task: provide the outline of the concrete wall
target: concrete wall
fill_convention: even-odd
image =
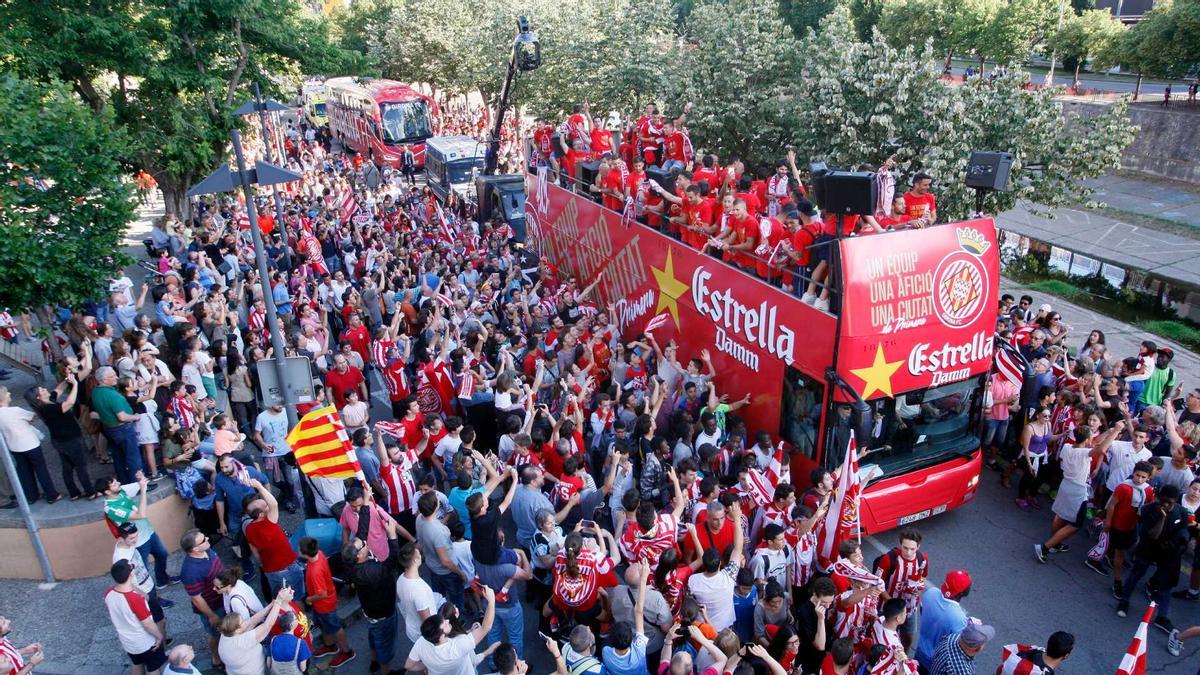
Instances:
[[[1157,104],[1149,105],[1133,104],[1129,110],[1130,122],[1140,127],[1140,131],[1122,157],[1122,168],[1147,174],[1200,185],[1200,114],[1161,108]],[[1103,111],[1109,104],[1075,101],[1063,101],[1064,113],[1076,113],[1088,117]],[[1161,90],[1149,91],[1143,86],[1143,95],[1161,98]]]
[[[62,580],[92,577],[107,574],[111,566],[110,554],[114,544],[114,539],[97,506],[94,516],[90,519],[70,518],[61,523],[39,521],[39,529],[56,578]],[[0,578],[25,579],[42,579],[42,573],[27,530],[23,527],[0,527]],[[173,494],[148,505],[149,520],[170,552],[178,551],[181,534],[192,527],[187,502]]]

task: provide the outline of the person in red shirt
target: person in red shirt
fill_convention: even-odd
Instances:
[[[1137,530],[1139,511],[1142,505],[1155,501],[1155,490],[1147,484],[1153,472],[1153,467],[1149,462],[1141,461],[1135,464],[1131,477],[1117,486],[1107,503],[1104,530],[1109,536],[1109,546],[1113,552],[1113,567],[1114,591],[1119,591],[1123,578],[1121,574],[1126,553],[1137,543]]]
[[[710,190],[715,190],[721,186],[721,182],[720,178],[721,174],[720,169],[717,164],[717,156],[709,154],[704,156],[701,161],[701,167],[693,172],[693,182],[698,183],[702,180],[706,182]]]
[[[306,536],[299,540],[299,553],[306,563],[304,572],[306,595],[303,600],[313,611],[317,625],[321,630],[321,638],[322,644],[313,651],[314,657],[318,658],[337,653],[327,666],[333,668],[343,665],[356,657],[355,653],[349,644],[347,636],[337,613],[338,603],[337,590],[332,577],[328,560],[319,547],[319,542],[314,538]]]
[[[559,167],[553,151],[553,140],[554,128],[549,122],[541,118],[536,118],[533,135],[533,144],[538,165],[547,165],[553,173],[557,173]]]
[[[936,222],[936,199],[931,190],[932,176],[922,172],[914,176],[911,190],[903,195],[904,205],[903,214],[916,219],[924,219],[928,225]]]
[[[279,507],[277,501],[268,488],[253,478],[249,483],[258,493],[258,497],[247,505],[246,513],[252,520],[244,527],[244,536],[274,592],[285,586],[291,586],[298,597],[305,597],[305,575],[287,535],[279,524]]]
[[[583,142],[583,153],[588,151],[587,145],[590,141],[592,128],[591,125],[592,120],[589,113],[588,107],[588,103],[574,104],[572,113],[568,118],[567,123],[568,137],[567,141],[569,145],[573,145],[577,142]]]
[[[695,184],[687,185],[684,198],[680,198],[662,191],[660,193],[665,200],[681,206],[682,212],[680,216],[672,219],[682,225],[681,239],[684,243],[697,249],[701,249],[713,233],[713,223],[715,206],[715,199],[702,197],[700,187]]]
[[[590,155],[593,160],[601,159],[605,154],[612,153],[613,149],[613,141],[612,132],[604,127],[600,118],[595,118],[589,135]]]
[[[325,383],[335,407],[340,410],[346,405],[345,394],[350,388],[358,391],[360,400],[366,401],[370,400],[364,377],[360,369],[350,365],[345,355],[337,354],[334,358],[334,367],[327,372]]]
[[[829,270],[828,262],[832,237],[824,231],[823,223],[815,219],[817,213],[812,203],[806,200],[800,200],[796,205],[795,217],[785,216],[785,222],[796,222],[790,243],[784,247],[784,253],[800,268],[807,271],[808,284],[800,300],[826,312],[829,306],[829,288],[820,285],[826,280]]]
[[[645,163],[641,157],[634,157],[632,169],[624,179],[623,192],[625,199],[634,199],[635,216],[644,216],[644,207],[646,203],[649,186],[646,182]]]
[[[745,200],[737,197],[733,203],[733,207],[729,224],[730,230],[721,240],[726,250],[726,261],[748,269],[754,269],[754,261],[745,253],[753,251],[757,247],[759,238],[759,228],[757,220],[748,214]]]
[[[927,223],[924,218],[916,218],[905,213],[905,204],[903,196],[896,196],[893,202],[892,215],[883,214],[876,218],[881,227],[896,230],[923,228]]]
[[[708,504],[703,524],[698,524],[696,537],[704,549],[713,549],[719,552],[723,552],[735,542],[735,523],[729,516],[728,505],[738,500],[735,496],[723,493],[719,499]],[[689,537],[685,541],[684,559],[689,561],[698,558],[702,552],[697,551],[693,542],[693,538]]]
[[[737,182],[739,192],[735,193],[735,198],[743,200],[746,204],[747,212],[750,216],[756,216],[765,212],[765,206],[759,199],[757,195],[752,188],[753,182],[750,176],[743,175]]]
[[[576,168],[578,163],[586,158],[587,154],[586,142],[581,140],[576,140],[571,142],[563,157],[562,162],[563,169],[567,178],[566,183],[569,186],[574,186],[576,178]]]
[[[346,329],[341,333],[340,342],[349,342],[352,348],[362,357],[364,364],[368,364],[372,362],[370,351],[370,333],[368,329],[363,323],[361,317],[358,312],[353,312],[349,315]]]
[[[779,219],[773,217],[759,218],[759,233],[758,244],[754,250],[756,271],[760,277],[769,280],[773,277],[778,278],[778,273],[773,273],[775,259],[782,257],[780,252],[782,242],[790,237],[790,233]],[[768,265],[768,261],[772,261],[772,265]]]
[[[686,169],[693,161],[693,151],[690,139],[685,128],[677,125],[675,121],[666,121],[664,128],[664,154],[663,169],[666,171]]]

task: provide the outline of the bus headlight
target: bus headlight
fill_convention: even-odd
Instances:
[[[975,474],[968,482],[966,488],[968,491],[972,490],[977,487],[980,481],[980,476]]]

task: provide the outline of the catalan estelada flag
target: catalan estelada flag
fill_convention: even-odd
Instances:
[[[315,409],[304,415],[288,435],[287,440],[293,451],[298,466],[302,472],[311,477],[336,478],[351,478],[361,474],[361,468],[339,415],[333,405]]]

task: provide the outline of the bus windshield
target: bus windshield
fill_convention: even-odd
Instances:
[[[950,456],[974,451],[979,443],[972,417],[974,400],[980,391],[980,378],[976,377],[963,381],[898,395],[894,398],[880,398],[868,402],[872,413],[871,437],[866,445],[870,452],[859,461],[862,469],[874,464],[879,470],[870,472],[876,476],[896,475],[945,460]]]
[[[472,179],[476,162],[467,160],[469,161],[464,161],[454,162],[447,164],[446,168],[447,182],[452,185],[469,183]]]
[[[425,140],[432,136],[431,122],[429,113],[424,100],[417,99],[398,103],[381,103],[382,127],[383,142],[390,144],[411,143]]]
[[[314,104],[313,108],[314,114],[319,115],[326,115],[326,102],[319,102]]]

